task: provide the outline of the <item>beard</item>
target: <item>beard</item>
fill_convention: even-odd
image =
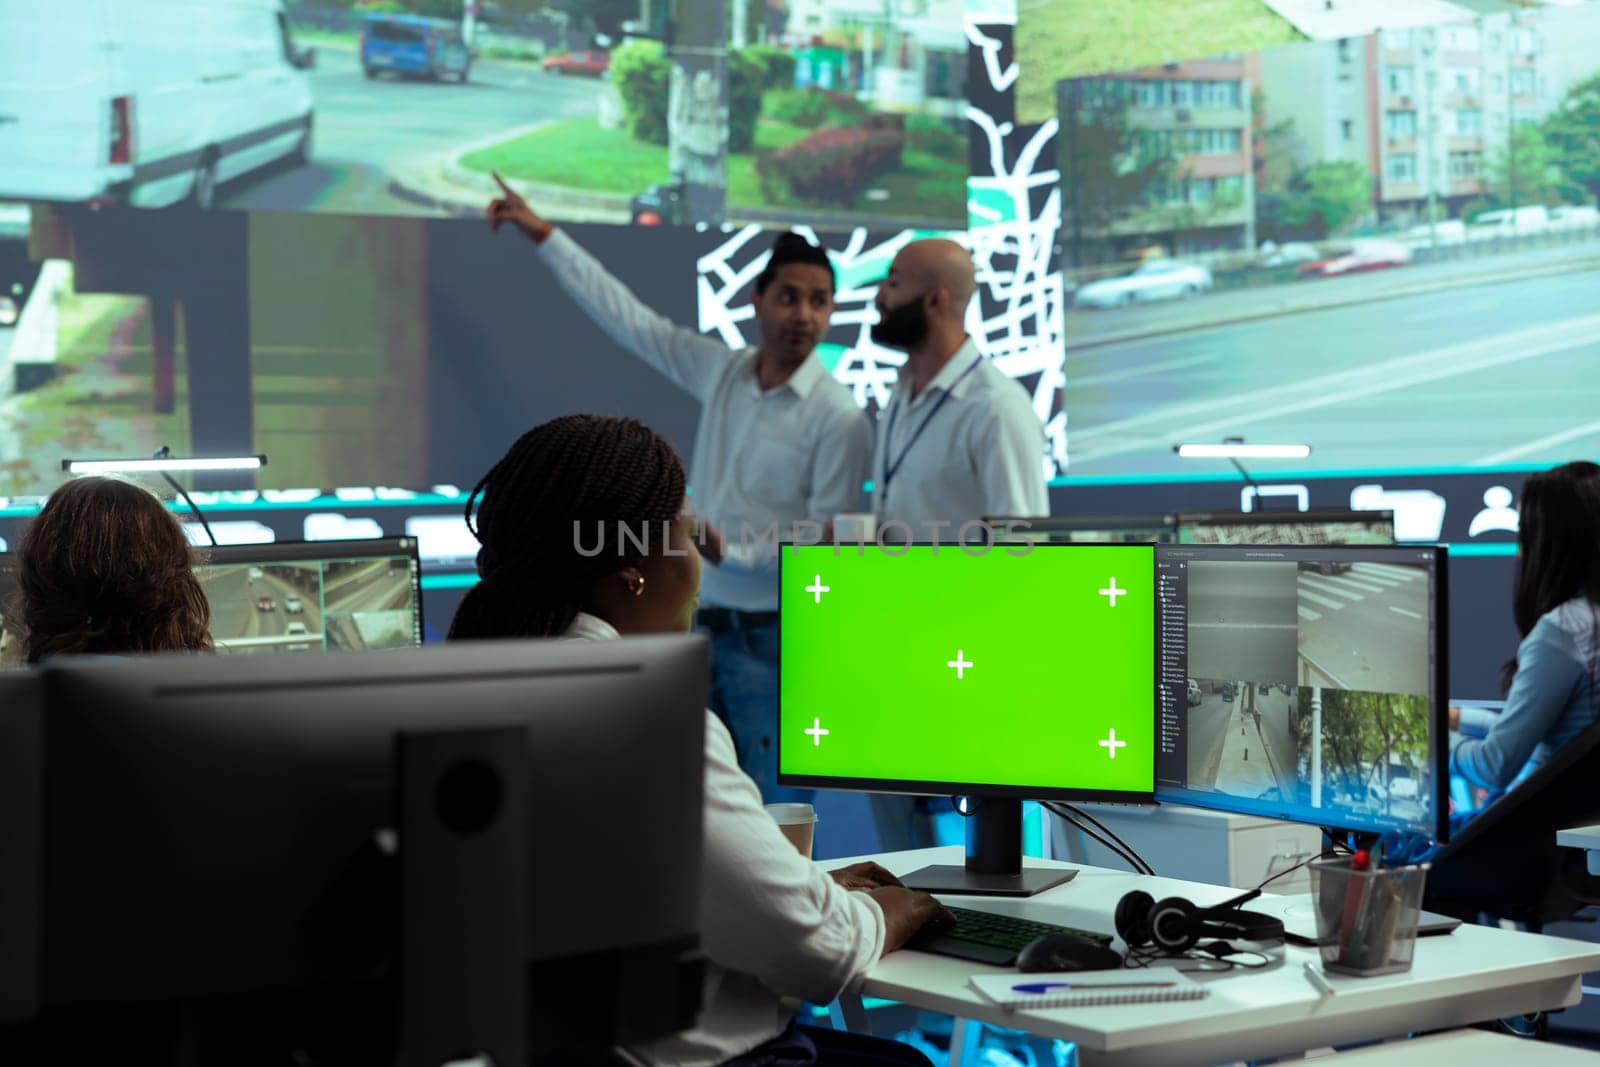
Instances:
[[[875,343],[893,349],[906,350],[919,344],[928,336],[929,324],[927,313],[920,297],[916,297],[894,308],[880,311],[879,321],[871,327],[870,336]]]

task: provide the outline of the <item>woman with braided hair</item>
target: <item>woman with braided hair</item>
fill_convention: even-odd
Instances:
[[[624,1051],[636,1062],[686,1064],[928,1064],[917,1051],[894,1041],[797,1026],[784,998],[828,1002],[883,955],[903,945],[928,919],[951,918],[931,896],[909,890],[876,864],[861,864],[829,874],[800,854],[764,810],[756,783],[739,768],[732,738],[720,719],[706,712],[705,821],[701,914],[702,945],[708,957],[701,1018],[691,1031]],[[691,630],[701,564],[686,503],[686,477],[672,445],[634,419],[575,415],[555,419],[524,434],[469,494],[467,518],[482,546],[477,560],[481,581],[463,600],[449,629],[451,640],[557,636],[595,640]]]
[[[209,605],[191,566],[191,553],[180,523],[153,493],[131,482],[107,477],[82,477],[55,489],[24,535],[18,556],[18,605],[25,659],[32,664],[53,656],[80,653],[103,654],[211,650]]]
[[[700,558],[693,544],[692,518],[684,508],[687,476],[670,443],[634,420],[575,415],[552,420],[524,434],[469,494],[467,518],[481,544],[477,562],[481,581],[465,596],[452,622],[448,638],[543,637],[565,635],[581,615],[605,619],[621,634],[689,631],[699,587]]]

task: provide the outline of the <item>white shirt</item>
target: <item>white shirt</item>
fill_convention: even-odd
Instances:
[[[734,350],[719,341],[676,324],[647,307],[564,232],[557,228],[539,247],[560,285],[612,339],[695,397],[702,405],[690,471],[693,508],[721,531],[731,550],[722,564],[702,570],[702,603],[748,611],[772,611],[778,608],[778,541],[820,539],[821,527],[840,513],[862,511],[871,453],[871,424],[844,386],[828,374],[814,353],[783,384],[763,393],[756,380],[756,349]],[[820,524],[815,532],[793,529],[802,519]]]
[[[844,890],[816,864],[802,857],[764,809],[757,786],[739,767],[731,736],[716,715],[706,712],[705,816],[701,945],[708,957],[701,1015],[694,1029],[626,1051],[647,1064],[712,1065],[742,1054],[783,1032],[794,1013],[796,999],[825,1003],[862,978],[883,953],[886,928],[880,907],[868,894]],[[566,632],[567,638],[619,639],[619,633],[602,619],[581,612]]]
[[[872,465],[874,514],[886,540],[906,539],[906,529],[884,525],[896,521],[910,526],[910,540],[956,543],[963,523],[993,516],[1042,516],[1050,514],[1044,471],[1045,434],[1025,389],[982,356],[971,337],[913,400],[909,369],[903,368],[890,402],[879,418],[879,432]],[[929,525],[938,521],[950,523],[943,527]]]

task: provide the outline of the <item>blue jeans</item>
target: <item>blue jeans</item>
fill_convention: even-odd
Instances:
[[[737,624],[702,629],[712,639],[712,678],[711,707],[732,733],[740,767],[756,782],[764,802],[812,802],[814,791],[783,788],[777,784],[779,626],[775,621],[748,626]]]

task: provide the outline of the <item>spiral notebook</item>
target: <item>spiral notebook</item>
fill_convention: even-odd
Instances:
[[[1208,989],[1183,973],[1167,969],[1122,971],[1092,971],[1052,974],[987,974],[970,977],[970,985],[983,997],[1009,1010],[1164,1002],[1202,999],[1208,995]]]

